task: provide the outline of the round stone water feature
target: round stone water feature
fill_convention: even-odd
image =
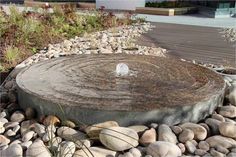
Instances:
[[[17,77],[19,103],[23,108],[32,107],[36,109],[39,114],[49,115],[54,114],[63,119],[65,118],[86,124],[92,124],[112,120],[117,121],[120,125],[125,126],[135,124],[144,124],[152,122],[171,124],[175,124],[188,121],[197,122],[213,112],[216,107],[222,105],[225,87],[223,79],[215,72],[203,67],[171,58],[158,57],[152,56],[117,54],[112,54],[106,55],[98,54],[96,55],[84,55],[63,57],[38,63],[22,71]]]

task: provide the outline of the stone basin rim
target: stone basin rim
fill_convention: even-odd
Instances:
[[[16,79],[18,91],[18,98],[20,106],[24,109],[30,107],[36,110],[39,115],[56,115],[62,119],[66,118],[74,121],[77,123],[77,121],[82,122],[85,124],[93,124],[111,120],[117,121],[121,126],[126,126],[138,124],[149,124],[153,122],[158,123],[164,123],[169,125],[173,125],[178,124],[184,122],[198,122],[213,113],[217,107],[222,105],[226,86],[226,84],[221,76],[214,71],[211,70],[204,67],[185,62],[176,59],[172,62],[176,62],[180,63],[180,70],[177,66],[176,72],[178,72],[189,67],[193,67],[203,69],[203,73],[207,74],[206,79],[200,80],[200,86],[196,87],[204,90],[206,89],[207,93],[213,90],[214,93],[205,95],[206,92],[200,93],[205,96],[201,98],[198,102],[185,103],[184,105],[167,106],[163,106],[146,110],[138,110],[130,108],[123,110],[115,108],[110,107],[110,109],[102,108],[97,108],[78,106],[77,101],[70,103],[69,101],[65,101],[58,99],[46,99],[49,97],[43,97],[43,96],[25,88],[21,81],[21,75],[29,69],[34,66],[40,66],[40,64],[49,63],[55,63],[56,58],[42,62],[38,63],[26,68],[19,73]],[[192,73],[199,70],[197,69],[188,71],[186,71],[192,74],[191,77],[195,78],[197,76]],[[168,58],[169,60],[168,65],[164,65],[171,68],[173,68],[169,66],[172,59]],[[42,73],[36,69],[36,73],[41,76]],[[84,56],[91,57],[91,55],[82,55],[77,57],[79,58]],[[31,79],[35,77],[37,81],[40,78],[37,76],[33,76]],[[182,68],[181,67],[182,63],[188,67]],[[108,101],[107,107],[113,104]],[[177,78],[179,80],[183,79],[183,76]],[[154,77],[156,72],[154,68],[154,75],[150,75]],[[68,57],[61,57],[62,60]],[[164,72],[162,76],[167,76]],[[31,85],[35,84],[35,79]],[[41,88],[41,83],[37,85]],[[113,56],[111,55],[101,55],[104,56]],[[123,103],[125,108],[127,104]],[[136,55],[125,55],[128,56],[134,56]],[[66,67],[60,71],[62,71],[68,67]],[[209,76],[206,72],[210,72]],[[213,79],[217,82],[212,82]],[[142,57],[144,57],[140,55],[136,56]],[[32,87],[27,85],[26,85],[26,87]],[[156,56],[151,56],[154,57],[156,60]],[[159,80],[163,78],[163,77],[160,77]],[[164,81],[167,79],[164,77]],[[153,80],[151,78],[151,84]],[[187,85],[190,83],[187,81]],[[120,56],[116,54],[115,56]],[[74,75],[72,73],[71,77]],[[115,101],[115,106],[117,103]],[[60,110],[63,109],[63,112]],[[121,54],[122,56],[125,54]],[[195,98],[199,98],[198,96]],[[50,72],[47,73],[51,74]],[[26,80],[27,83],[27,77]]]
[[[36,97],[41,98],[39,99],[44,99],[48,101],[55,102],[59,102],[57,103],[63,106],[77,106],[77,104],[76,102],[71,102],[69,101],[63,102],[63,99],[61,102],[59,99],[55,98],[46,99],[48,98],[44,96],[36,93],[32,91],[27,89],[21,81],[20,79],[19,81],[20,76],[26,71],[32,67],[27,67],[19,73],[16,79],[17,84],[18,88],[20,88],[29,94],[34,95]],[[220,90],[216,91],[212,91],[215,93],[212,95],[223,92]],[[89,108],[89,109],[96,110],[107,110],[103,108],[104,109]],[[193,103],[186,103],[182,106],[189,106]],[[199,68],[204,68],[202,69],[206,68],[198,65],[197,65],[193,65]],[[225,90],[225,84],[223,85],[222,83],[221,89]],[[120,110],[120,109],[116,111],[118,111],[129,112],[129,110]],[[53,61],[55,59],[44,61],[45,63]],[[202,101],[207,101],[208,98],[207,97],[201,100]],[[82,108],[87,109],[87,107],[79,106],[82,110]],[[219,76],[215,71],[211,71],[210,69],[210,72],[217,74]],[[120,56],[120,54],[115,54],[116,56]],[[135,56],[133,55],[127,55],[126,53],[126,56]],[[109,56],[108,54],[102,55],[105,56]],[[83,56],[91,56],[89,55],[80,55]],[[167,58],[172,60],[174,58]],[[111,110],[113,111],[117,110],[115,109]],[[187,64],[192,64],[190,63],[184,63]],[[177,61],[181,62],[183,61],[179,61],[179,60]],[[149,111],[151,110],[147,110],[145,111]],[[100,55],[101,57],[101,54],[97,54]],[[43,62],[38,63],[39,64]],[[170,106],[166,107],[167,108]],[[152,57],[154,57],[153,55]],[[176,60],[178,59],[174,59]],[[36,63],[35,65],[37,65]],[[173,107],[172,105],[171,107]],[[109,109],[108,110],[109,112]]]

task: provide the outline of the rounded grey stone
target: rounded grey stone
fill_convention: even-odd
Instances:
[[[105,55],[99,54],[95,55],[86,55],[62,57],[41,62],[28,67],[18,74],[16,80],[18,87],[19,104],[24,108],[31,107],[37,110],[37,113],[50,115],[54,114],[60,117],[65,117],[70,120],[82,122],[86,124],[93,124],[107,121],[111,119],[116,121],[122,126],[126,126],[134,124],[150,124],[151,122],[171,124],[176,124],[187,121],[196,122],[213,113],[217,106],[221,106],[224,98],[225,84],[224,80],[216,73],[206,68],[172,58],[149,56],[118,54],[113,54]],[[115,75],[116,65],[120,63],[124,63],[128,65],[130,73],[126,76],[119,76]]]

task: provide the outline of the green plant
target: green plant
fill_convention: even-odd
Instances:
[[[84,26],[86,30],[88,30],[90,33],[93,29],[97,30],[100,30],[102,28],[102,24],[100,20],[103,20],[101,19],[100,19],[99,15],[96,14],[95,16],[85,16],[86,25]]]
[[[10,6],[10,13],[8,16],[0,7],[0,56],[1,66],[6,69],[14,67],[17,63],[22,61],[44,47],[45,47],[49,44],[57,43],[65,39],[72,38],[75,36],[84,35],[82,34],[106,29],[123,25],[131,24],[139,21],[136,19],[132,19],[133,14],[128,13],[122,18],[118,18],[111,13],[107,12],[102,9],[98,11],[93,11],[93,14],[85,15],[78,14],[74,5],[63,5],[65,6],[53,8],[53,13],[49,12],[48,8],[41,8],[40,12],[35,7],[33,11],[27,11],[19,12],[15,6]]]
[[[5,72],[6,70],[4,66],[0,63],[0,72]]]
[[[8,46],[5,51],[4,53],[4,57],[5,61],[9,63],[16,64],[20,57],[20,53],[18,48],[13,46]]]
[[[5,33],[6,27],[6,21],[7,23],[4,13],[0,11],[0,37]]]
[[[17,25],[23,22],[24,21],[24,17],[22,13],[19,12],[17,8],[13,5],[9,7],[10,12],[9,17],[10,18],[8,18],[10,23],[12,24],[16,24]]]

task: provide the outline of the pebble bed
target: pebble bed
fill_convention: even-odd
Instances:
[[[133,54],[165,56],[166,50],[161,48],[154,48],[135,45],[131,40],[150,29],[151,25],[148,23],[139,25],[129,26],[98,32],[80,37],[76,37],[59,44],[51,45],[23,62],[17,66],[2,85],[0,95],[1,100],[0,107],[0,157],[19,157],[23,156],[32,157],[49,157],[53,156],[60,157],[155,157],[201,156],[208,157],[236,157],[236,91],[232,83],[231,89],[226,96],[224,106],[218,107],[213,114],[197,124],[195,123],[185,123],[174,126],[153,123],[148,125],[138,125],[125,127],[121,126],[115,121],[108,121],[91,126],[81,125],[75,125],[79,122],[73,122],[68,119],[62,120],[54,115],[45,115],[38,117],[36,112],[31,107],[23,111],[17,103],[17,94],[15,78],[20,69],[40,61],[67,55],[87,54],[96,53],[124,53]]]

